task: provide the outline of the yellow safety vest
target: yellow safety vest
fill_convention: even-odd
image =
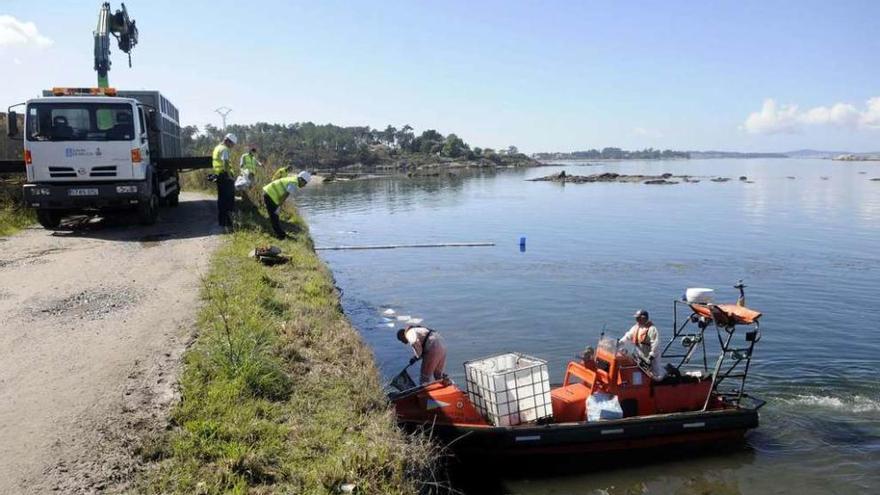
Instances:
[[[247,153],[242,156],[242,170],[248,170],[253,173],[256,173],[256,160],[252,153]]]
[[[290,173],[288,172],[290,171],[283,167],[275,171],[275,172],[272,177],[273,181],[281,178],[286,176]]]
[[[216,175],[225,172],[231,174],[232,171],[228,161],[221,158],[224,151],[229,152],[229,148],[225,144],[221,143],[214,148],[212,155],[212,160],[213,170]]]
[[[284,177],[270,183],[263,187],[263,191],[269,196],[276,205],[281,206],[288,196],[287,187],[292,184],[296,187],[298,187],[298,179],[295,177]]]

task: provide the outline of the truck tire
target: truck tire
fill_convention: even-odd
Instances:
[[[151,225],[155,224],[158,218],[159,206],[159,197],[154,193],[152,193],[147,201],[141,202],[138,206],[138,216],[139,220],[142,225]]]
[[[179,197],[180,193],[179,191],[175,191],[174,193],[166,197],[166,202],[168,206],[173,207],[177,207],[179,204]]]
[[[59,226],[63,216],[63,212],[56,210],[42,210],[37,210],[37,219],[39,224],[46,229],[53,230]]]

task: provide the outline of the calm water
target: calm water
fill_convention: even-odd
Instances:
[[[330,252],[322,253],[344,291],[343,306],[374,350],[385,376],[394,376],[410,357],[380,314],[385,308],[424,319],[424,323],[442,332],[449,346],[448,373],[462,384],[462,361],[506,351],[521,351],[547,359],[553,376],[560,381],[566,361],[587,344],[595,344],[603,326],[616,335],[629,327],[634,309],[646,308],[665,337],[671,333],[672,302],[687,287],[714,287],[720,299],[735,300],[734,282],[745,279],[749,305],[764,312],[763,335],[752,366],[751,392],[770,401],[762,411],[762,426],[748,436],[746,448],[724,455],[695,457],[564,477],[504,479],[505,491],[526,494],[599,493],[880,493],[880,245],[880,183],[868,179],[880,176],[880,164],[790,160],[726,160],[612,163],[599,166],[562,166],[454,179],[386,179],[329,184],[305,190],[298,200],[309,221],[316,245],[494,241],[497,247]],[[655,186],[636,184],[560,184],[523,181],[564,169],[577,175],[603,172],[729,176],[732,182]],[[527,252],[519,252],[518,237],[527,236]],[[743,174],[755,183],[736,181]]]

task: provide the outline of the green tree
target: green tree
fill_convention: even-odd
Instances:
[[[389,124],[381,135],[381,140],[387,145],[394,148],[397,134],[397,129]]]
[[[446,138],[441,149],[441,155],[453,158],[457,158],[463,156],[469,151],[470,151],[468,145],[460,138],[454,134],[449,134]]]
[[[406,124],[399,130],[396,136],[396,141],[399,147],[403,149],[410,149],[412,143],[414,139],[413,129],[410,125]]]
[[[413,141],[411,150],[415,152],[426,153],[436,153],[440,151],[444,142],[444,136],[435,130],[431,129],[425,131]]]

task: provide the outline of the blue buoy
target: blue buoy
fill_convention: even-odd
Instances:
[[[525,252],[526,250],[526,238],[525,236],[521,236],[519,240],[519,248],[520,252]]]

